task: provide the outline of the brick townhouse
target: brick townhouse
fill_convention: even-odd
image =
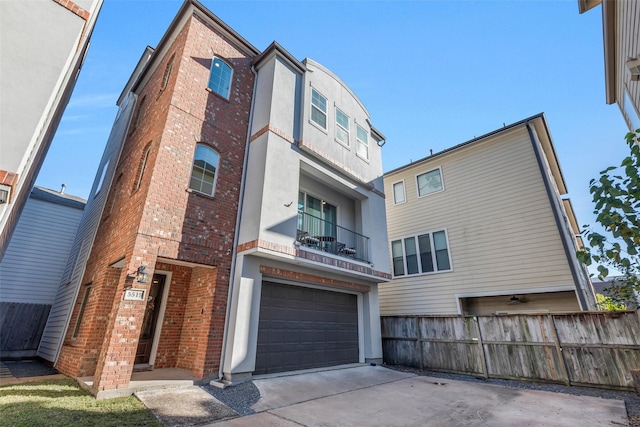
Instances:
[[[119,111],[102,158],[86,210],[38,352],[61,371],[75,377],[93,376],[92,391],[99,397],[110,397],[127,388],[136,371],[179,367],[202,379],[242,380],[255,374],[381,360],[377,282],[389,280],[381,157],[384,136],[371,125],[368,112],[348,87],[329,71],[311,60],[298,61],[275,42],[261,53],[197,1],[186,0],[155,50],[147,48],[118,101]]]

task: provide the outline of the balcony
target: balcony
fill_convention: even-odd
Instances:
[[[304,212],[298,211],[298,227],[296,241],[301,245],[326,252],[335,255],[368,263],[370,262],[368,252],[369,242],[369,238],[353,231]]]

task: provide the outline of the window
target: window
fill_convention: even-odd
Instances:
[[[438,168],[425,173],[421,174],[417,176],[418,196],[420,197],[428,195],[434,193],[438,192],[443,191],[443,184],[441,174],[441,170]]]
[[[72,338],[76,338],[78,335],[83,318],[85,310],[88,300],[91,288],[91,284],[86,286],[82,302],[79,311],[77,319],[76,324],[73,331]]]
[[[137,128],[139,126],[140,120],[142,113],[143,108],[146,102],[146,94],[142,99],[138,105],[136,110],[130,127],[130,131],[129,134],[132,134]]]
[[[413,236],[399,240],[391,241],[391,247],[394,276],[398,276],[445,271],[451,271],[451,263],[449,254],[447,237],[445,231],[441,230],[433,233],[425,233],[417,236]]]
[[[336,134],[335,136],[337,140],[345,145],[349,146],[349,117],[340,110],[341,109],[336,108]]]
[[[161,84],[160,91],[161,94],[167,86],[170,78],[174,60],[175,56],[175,52],[170,58],[166,66],[165,70]]]
[[[628,121],[629,125],[633,130],[640,129],[640,117],[638,113],[637,113],[628,92],[625,88],[623,101],[624,109],[624,114]]]
[[[369,159],[369,151],[368,136],[368,132],[362,127],[356,124],[357,130],[356,136],[357,142],[357,155],[367,160]]]
[[[326,201],[303,192],[299,192],[298,208],[299,212],[303,212],[307,214],[306,216],[299,216],[299,220],[298,229],[308,232],[313,235],[337,236],[337,210],[336,206]]]
[[[138,176],[133,189],[134,191],[140,188],[140,187],[142,180],[146,167],[146,165],[150,151],[151,145],[149,142],[144,150],[140,165],[139,164],[139,169]]]
[[[215,183],[217,176],[216,172],[219,164],[219,154],[214,150],[203,144],[197,144],[195,152],[189,188],[212,197],[214,193]]]
[[[100,191],[103,184],[109,164],[109,160],[107,160],[107,162],[103,165],[101,174],[94,194],[94,198],[97,196]]]
[[[314,89],[312,87],[311,108],[311,120],[322,128],[326,130],[327,126],[327,99]]]
[[[107,219],[113,212],[115,205],[116,198],[118,197],[118,193],[120,188],[123,174],[121,172],[115,181],[115,183],[112,187],[111,193],[110,197],[108,201],[108,208],[105,209],[105,219]]]
[[[232,70],[231,66],[221,59],[216,57],[214,57],[212,61],[208,86],[208,88],[227,99],[229,98],[232,75]]]
[[[401,181],[394,184],[393,185],[393,190],[394,204],[400,204],[405,202],[406,201],[405,192],[404,181]]]

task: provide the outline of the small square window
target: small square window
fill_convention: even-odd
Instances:
[[[438,192],[443,191],[443,185],[441,173],[441,170],[438,168],[425,173],[421,174],[417,176],[418,196],[420,197],[428,195],[434,193]]]

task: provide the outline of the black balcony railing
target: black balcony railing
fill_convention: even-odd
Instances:
[[[370,262],[368,254],[369,238],[360,234],[317,217],[303,212],[298,212],[298,227],[296,240],[302,245],[344,257],[366,262]]]

